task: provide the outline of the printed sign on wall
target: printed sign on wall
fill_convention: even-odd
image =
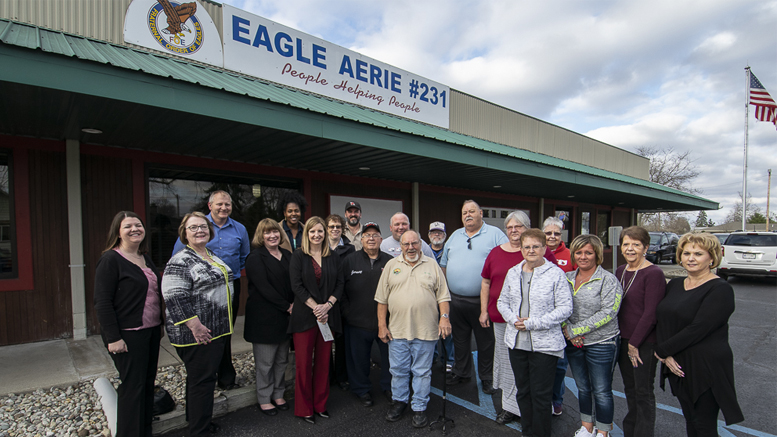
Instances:
[[[209,14],[196,0],[186,2],[167,0],[133,0],[126,12],[124,26],[124,38],[126,42],[169,53],[217,66],[223,66],[222,45],[218,31]]]
[[[437,83],[331,43],[228,5],[223,5],[223,43],[225,68],[373,109],[447,128],[449,123],[450,90],[447,86]]]

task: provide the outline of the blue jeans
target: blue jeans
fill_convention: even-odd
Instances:
[[[563,357],[559,358],[557,364],[553,389],[552,405],[559,406],[563,404],[563,396],[565,392],[565,376],[568,365],[568,361],[565,353]]]
[[[611,431],[613,427],[614,404],[612,390],[612,381],[614,369],[617,360],[620,343],[620,337],[616,336],[603,342],[578,348],[568,343],[565,351],[578,389],[579,408],[582,422],[594,422],[594,415],[597,429],[604,431]]]
[[[390,369],[392,377],[391,386],[394,401],[408,403],[410,375],[412,372],[413,396],[411,405],[412,411],[425,411],[429,398],[431,386],[431,370],[436,340],[428,341],[416,339],[411,340],[400,339],[389,340],[389,353]]]

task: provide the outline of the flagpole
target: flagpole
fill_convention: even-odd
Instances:
[[[750,89],[750,68],[748,65],[745,69],[746,75],[746,93],[745,116],[744,154],[743,170],[742,197],[741,226],[741,230],[746,231],[747,209],[747,178],[748,156],[748,119],[749,111]]]

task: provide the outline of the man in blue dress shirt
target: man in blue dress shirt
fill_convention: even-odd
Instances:
[[[208,204],[210,211],[207,217],[213,224],[215,234],[213,239],[205,246],[229,266],[233,273],[232,323],[234,324],[239,308],[241,286],[240,282],[241,272],[245,264],[245,260],[250,251],[250,239],[244,225],[230,218],[232,210],[232,199],[228,192],[218,190],[213,192],[210,196]],[[229,335],[218,372],[218,386],[223,389],[228,390],[238,387],[236,383],[236,372],[232,363],[231,342],[231,337]],[[174,245],[173,255],[184,248],[179,238]]]
[[[446,275],[451,296],[450,315],[453,332],[455,358],[454,366],[446,381],[450,386],[470,380],[473,372],[473,368],[470,340],[474,332],[478,352],[478,373],[482,383],[482,391],[487,394],[492,394],[496,391],[493,387],[494,336],[493,327],[484,328],[479,323],[480,307],[481,274],[487,256],[493,248],[508,241],[506,235],[498,228],[484,223],[482,209],[474,200],[466,200],[462,208],[462,220],[464,227],[456,230],[450,237],[444,247],[440,264]]]

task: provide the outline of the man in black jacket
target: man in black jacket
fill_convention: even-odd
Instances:
[[[342,273],[344,280],[344,291],[341,302],[341,309],[345,325],[346,363],[351,391],[356,395],[364,406],[369,407],[374,404],[370,392],[371,384],[369,375],[371,366],[370,357],[373,342],[377,342],[381,358],[381,373],[380,382],[381,388],[388,400],[392,403],[391,388],[391,375],[389,369],[388,346],[378,338],[377,304],[374,299],[377,287],[383,268],[393,257],[379,250],[382,239],[379,226],[373,222],[364,223],[361,238],[362,248],[346,257],[342,265]]]

